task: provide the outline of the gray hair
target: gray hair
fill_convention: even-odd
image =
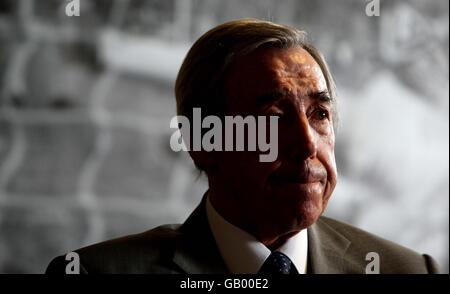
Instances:
[[[175,87],[175,93],[177,105],[177,114],[191,118],[191,114],[194,107],[199,107],[205,115],[212,115],[223,116],[225,109],[225,98],[223,92],[223,83],[226,72],[232,62],[238,57],[248,54],[261,47],[269,47],[288,48],[299,46],[304,49],[313,57],[320,67],[325,78],[329,94],[333,104],[332,118],[335,131],[338,123],[337,102],[337,96],[335,83],[325,60],[320,52],[312,45],[307,42],[305,32],[292,27],[256,19],[246,18],[227,22],[210,30],[199,38],[190,49],[182,64],[177,77]]]

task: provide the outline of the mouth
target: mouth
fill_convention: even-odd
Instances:
[[[322,194],[324,188],[320,181],[311,182],[311,181],[307,182],[303,181],[282,181],[284,182],[279,182],[274,186],[276,192],[282,193],[283,197],[288,197],[285,199],[295,199],[295,201],[301,201],[301,202],[314,199],[318,199]]]
[[[323,184],[326,179],[326,171],[322,169],[318,168],[309,169],[311,168],[306,168],[299,171],[292,171],[280,173],[274,177],[275,182],[282,184],[290,184],[305,185],[305,186],[313,184],[318,184],[316,183]]]
[[[313,191],[317,191],[321,190],[322,185],[320,181],[289,181],[288,180],[284,181],[278,182],[276,186],[286,191],[289,191],[297,193],[301,192],[302,194],[307,193],[312,193]]]
[[[279,177],[278,182],[283,183],[302,184],[311,184],[321,182],[321,180],[311,176],[305,177],[291,176],[293,177],[285,176],[287,177],[280,178]]]
[[[270,176],[269,182],[270,182],[275,186],[283,186],[282,189],[305,190],[314,190],[327,187],[328,173],[324,165],[317,160],[311,159],[306,160],[299,161],[287,160],[283,161],[278,167]]]

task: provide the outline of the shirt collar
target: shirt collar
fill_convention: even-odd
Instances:
[[[238,274],[256,274],[259,270],[271,252],[266,246],[259,241],[252,235],[241,229],[235,226],[223,218],[215,209],[211,203],[208,195],[206,201],[206,211],[209,224],[219,250],[224,261],[231,273]],[[303,274],[306,273],[308,239],[307,241],[307,230],[305,229],[300,232],[289,239],[280,247],[275,251],[280,251],[289,257],[293,262],[299,273]]]

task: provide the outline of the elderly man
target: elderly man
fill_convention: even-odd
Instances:
[[[335,130],[337,119],[335,85],[324,59],[314,47],[306,42],[304,33],[294,28],[254,19],[242,19],[223,24],[204,34],[191,48],[182,65],[176,83],[177,112],[191,120],[193,108],[200,108],[203,115],[212,115],[222,118],[227,115],[277,117],[278,153],[274,161],[260,162],[261,151],[221,151],[191,150],[190,154],[196,166],[207,174],[209,188],[199,205],[183,225],[164,225],[146,232],[96,244],[75,251],[79,255],[81,273],[281,273],[285,274],[324,273],[437,273],[437,265],[429,255],[423,255],[343,223],[321,216],[336,185],[337,175],[334,152]],[[61,255],[50,263],[46,273],[65,272],[68,261]]]

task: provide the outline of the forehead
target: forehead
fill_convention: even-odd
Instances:
[[[262,48],[239,58],[235,61],[229,70],[225,84],[229,94],[236,95],[239,91],[239,96],[244,95],[258,95],[268,91],[279,90],[298,93],[303,92],[306,94],[310,92],[318,92],[326,90],[326,82],[319,65],[309,53],[304,49],[300,47],[288,48],[290,49],[270,48]]]

